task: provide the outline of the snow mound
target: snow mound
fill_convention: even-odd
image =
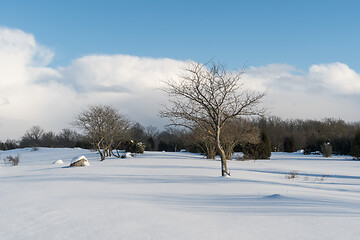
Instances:
[[[64,164],[63,160],[60,159],[55,161],[54,160],[53,164]]]
[[[266,196],[262,198],[269,199],[279,199],[284,198],[282,195],[278,194],[271,194],[273,195]]]
[[[280,194],[273,194],[271,195],[270,195],[262,197],[262,199],[270,200],[283,201],[289,201],[300,200],[298,199],[284,195]]]
[[[84,156],[79,156],[81,157],[76,157],[72,159],[70,163],[70,167],[83,166],[90,166],[90,165],[86,157]]]
[[[135,157],[133,156],[135,155],[130,152],[124,152],[121,156],[121,158],[128,158]]]

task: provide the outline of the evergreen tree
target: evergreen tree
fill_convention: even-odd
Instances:
[[[262,159],[270,159],[271,153],[271,143],[268,135],[266,131],[264,130],[262,130],[261,135],[261,142],[263,146],[263,152],[261,156],[262,156]]]
[[[331,157],[332,153],[332,147],[330,143],[331,142],[328,142],[321,145],[321,152],[324,157]]]
[[[271,144],[270,140],[266,131],[262,130],[260,136],[261,140],[259,143],[255,144],[250,143],[246,144],[243,148],[244,157],[248,159],[270,159],[271,153]]]
[[[295,140],[294,137],[290,136],[292,137],[285,137],[283,145],[284,151],[285,152],[295,152],[296,150],[295,144]]]
[[[351,151],[351,155],[356,158],[359,159],[360,159],[360,130],[358,130],[353,141]]]
[[[168,149],[168,144],[161,140],[160,141],[158,147],[158,151],[167,151]]]

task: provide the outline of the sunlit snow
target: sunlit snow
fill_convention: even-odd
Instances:
[[[14,168],[0,163],[0,239],[157,239],[335,239],[357,239],[360,233],[360,162],[345,156],[334,156],[330,158],[319,156],[307,156],[300,153],[273,153],[271,160],[233,161],[228,162],[232,178],[220,178],[220,162],[216,160],[207,160],[202,155],[188,153],[146,152],[135,157],[122,159],[110,158],[102,162],[96,152],[79,149],[54,149],[40,148],[37,152],[30,149],[21,149],[1,152],[1,158],[10,155],[20,154],[20,164]],[[68,168],[72,158],[82,155],[87,158],[91,166],[84,168]],[[64,165],[53,164],[57,159],[63,159]]]

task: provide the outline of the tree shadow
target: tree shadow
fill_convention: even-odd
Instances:
[[[266,195],[228,195],[216,194],[212,195],[202,194],[193,195],[144,195],[136,196],[137,201],[138,200],[146,201],[179,210],[185,210],[195,212],[210,212],[230,214],[271,215],[322,216],[322,215],[329,216],[360,216],[360,204],[343,200],[316,199],[300,197],[290,197],[278,194]]]

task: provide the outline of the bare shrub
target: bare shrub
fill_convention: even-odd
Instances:
[[[20,156],[18,155],[14,156],[8,155],[10,156],[7,156],[3,159],[5,163],[5,164],[13,166],[17,166],[20,160]]]
[[[326,180],[329,176],[327,175],[325,175],[321,177],[320,180],[322,182]]]
[[[316,182],[316,181],[323,182],[330,176],[328,175],[324,175],[321,177],[317,177],[313,180]]]
[[[287,179],[294,179],[298,178],[299,173],[297,171],[293,170],[294,171],[289,172],[289,174],[284,177]]]

